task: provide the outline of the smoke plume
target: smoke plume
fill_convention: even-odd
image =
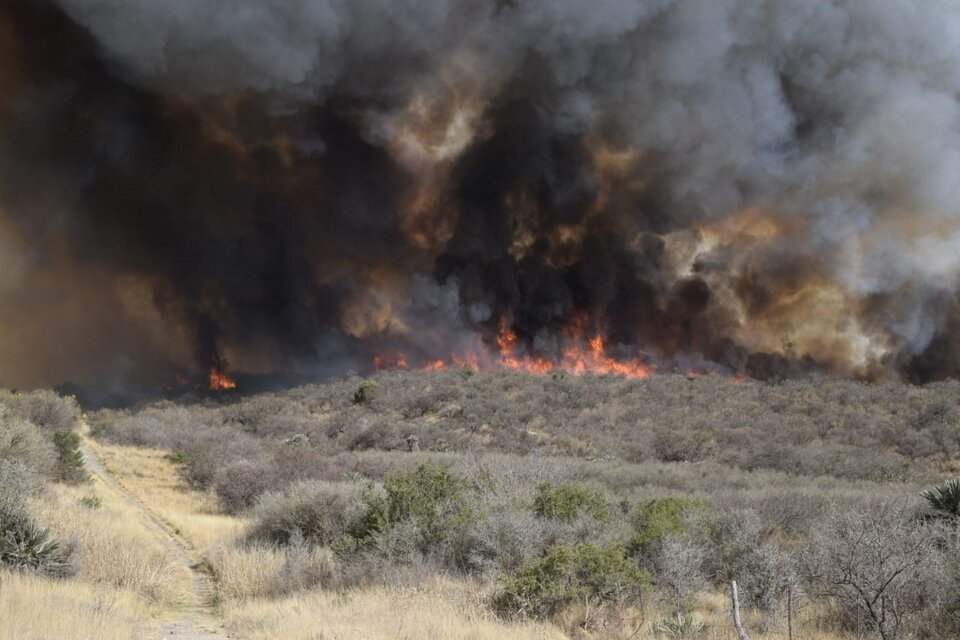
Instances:
[[[923,381],[956,375],[960,361],[960,3],[953,0],[200,0],[8,0],[0,9],[0,382],[25,387],[72,382],[102,394],[157,388],[180,376],[203,376],[210,370],[305,377],[365,369],[384,352],[420,367],[470,349],[496,349],[505,329],[525,354],[556,359],[575,325],[603,337],[608,351],[662,368],[703,366],[764,377],[823,371],[860,378]]]

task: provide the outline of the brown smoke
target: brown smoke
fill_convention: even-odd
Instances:
[[[172,3],[155,0],[13,0],[0,9],[0,382],[18,387],[76,383],[100,400],[225,373],[298,379],[370,368],[376,357],[435,367],[467,356],[539,366],[582,352],[594,363],[631,362],[640,370],[705,369],[772,377],[823,371],[870,379],[930,380],[955,375],[960,364],[958,290],[960,282],[960,111],[959,8],[948,0],[826,3],[805,0],[477,1],[296,0]]]

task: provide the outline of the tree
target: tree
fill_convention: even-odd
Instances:
[[[853,616],[862,615],[882,640],[894,640],[899,637],[905,616],[912,611],[919,611],[923,598],[923,577],[928,571],[938,537],[934,525],[913,519],[902,503],[887,501],[875,506],[833,513],[827,520],[824,527],[813,536],[805,561],[805,572],[814,589],[824,595],[832,598]]]

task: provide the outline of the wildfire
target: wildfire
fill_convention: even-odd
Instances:
[[[502,317],[495,341],[496,350],[477,339],[477,347],[451,354],[447,359],[432,360],[412,368],[404,354],[374,356],[374,370],[393,369],[418,369],[432,371],[440,371],[452,366],[474,370],[493,370],[500,369],[518,371],[539,375],[558,371],[579,375],[590,373],[598,375],[613,375],[636,379],[645,378],[655,373],[653,366],[636,357],[628,359],[618,359],[608,355],[603,335],[597,332],[590,334],[585,331],[586,322],[581,319],[574,320],[563,332],[563,347],[559,356],[553,358],[527,352],[506,319]]]
[[[385,355],[378,354],[374,358],[374,369],[378,371],[386,369],[411,369],[406,358],[403,354]]]
[[[237,385],[236,381],[221,371],[216,368],[210,370],[208,378],[208,386],[211,391],[224,391],[236,389]]]

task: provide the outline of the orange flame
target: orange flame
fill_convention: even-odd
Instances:
[[[604,336],[597,331],[590,335],[586,330],[586,320],[577,317],[563,332],[563,348],[559,357],[553,358],[525,352],[516,333],[511,328],[506,318],[501,318],[498,333],[495,340],[497,347],[496,352],[477,339],[477,348],[451,354],[448,359],[432,360],[418,367],[423,370],[440,371],[452,365],[473,370],[492,370],[501,369],[517,371],[538,375],[559,371],[580,375],[591,373],[598,375],[613,375],[636,379],[648,377],[654,373],[654,368],[637,357],[626,360],[617,359],[607,354]],[[402,353],[394,356],[376,355],[374,359],[374,370],[391,369],[410,369],[409,365]]]
[[[223,372],[213,367],[209,373],[208,382],[209,389],[212,391],[223,391],[232,390],[237,388],[237,383]]]
[[[378,354],[374,356],[374,369],[378,371],[386,369],[409,369],[410,367],[404,354],[398,353],[399,354],[385,355]]]

